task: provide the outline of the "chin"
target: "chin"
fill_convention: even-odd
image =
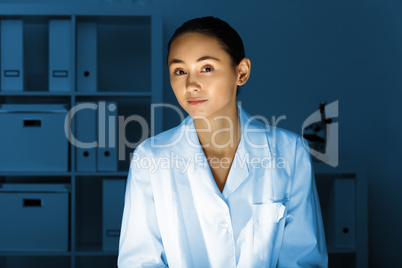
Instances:
[[[207,116],[208,114],[209,113],[204,110],[206,109],[200,109],[200,107],[194,107],[190,105],[190,106],[183,107],[186,112],[192,117],[197,116]]]
[[[195,117],[207,117],[207,114],[202,112],[188,112],[189,115],[194,118]]]

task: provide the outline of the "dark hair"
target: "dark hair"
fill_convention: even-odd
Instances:
[[[245,59],[245,52],[243,43],[241,38],[237,32],[226,22],[211,16],[206,17],[196,18],[183,23],[179,28],[177,28],[169,41],[168,46],[168,56],[169,54],[171,45],[173,41],[182,35],[188,33],[197,33],[204,34],[211,37],[215,38],[220,44],[225,52],[227,52],[230,57],[233,66],[237,66],[244,57]],[[239,95],[239,87],[236,94]]]

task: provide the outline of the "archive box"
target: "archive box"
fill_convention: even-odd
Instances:
[[[68,251],[69,193],[69,185],[63,184],[18,184],[6,183],[0,185],[0,214],[2,216],[0,220],[0,251]]]
[[[126,179],[103,179],[103,204],[102,227],[102,247],[104,251],[111,250],[115,251],[118,250],[119,241],[122,218],[124,205],[125,191]]]
[[[57,104],[5,104],[0,106],[0,171],[59,171],[63,172],[68,170],[68,140],[65,133],[64,126],[65,118],[67,114],[67,109],[65,105]]]

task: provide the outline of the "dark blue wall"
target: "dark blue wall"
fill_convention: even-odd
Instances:
[[[369,255],[370,267],[402,267],[402,256],[398,251],[402,237],[402,233],[396,230],[402,225],[402,209],[401,205],[402,173],[399,161],[402,148],[402,134],[400,101],[402,97],[402,2],[393,0],[352,1],[348,0],[324,1],[314,0],[302,1],[298,0],[246,1],[235,0],[229,1],[218,1],[214,0],[194,1],[171,0],[163,1],[164,9],[164,38],[166,43],[176,27],[186,20],[194,17],[210,15],[217,16],[229,22],[240,34],[244,41],[247,55],[252,61],[252,75],[239,96],[244,108],[252,114],[260,114],[268,117],[286,115],[287,119],[278,125],[300,134],[303,122],[311,113],[315,111],[321,100],[332,101],[339,100],[339,139],[340,161],[358,160],[367,163],[369,192]],[[170,87],[167,70],[165,70],[165,102],[177,104]],[[165,113],[165,129],[174,126],[179,122],[172,113]]]

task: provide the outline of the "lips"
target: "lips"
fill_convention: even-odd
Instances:
[[[197,105],[202,103],[206,101],[205,99],[189,99],[188,102],[190,105]]]

